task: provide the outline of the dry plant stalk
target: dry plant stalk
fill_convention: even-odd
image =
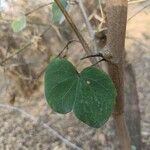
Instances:
[[[107,14],[108,35],[107,36],[107,45],[108,47],[111,51],[115,60],[117,63],[117,67],[116,67],[113,65],[109,64],[108,67],[109,73],[116,87],[117,91],[116,107],[115,108],[114,118],[116,127],[116,131],[117,131],[120,142],[121,148],[123,150],[129,150],[131,149],[130,144],[130,140],[128,132],[125,121],[124,114],[124,58],[125,52],[124,48],[125,42],[126,24],[127,20],[127,7],[128,3],[127,0],[107,0],[106,3],[107,11],[106,16]]]
[[[121,150],[130,150],[131,148],[130,140],[129,136],[124,117],[124,76],[123,78],[124,67],[123,62],[124,64],[124,50],[125,36],[127,17],[127,0],[107,0],[106,2],[107,10],[108,30],[108,39],[107,46],[112,53],[113,55],[114,62],[118,63],[115,65],[111,63],[109,63],[108,67],[110,75],[116,87],[118,95],[116,101],[116,105],[115,109],[114,118],[118,135],[120,142]],[[94,53],[94,51],[90,49],[88,45],[80,33],[72,19],[63,6],[60,1],[61,0],[54,0],[64,15],[66,19],[76,34],[84,49],[87,53],[87,54],[92,53],[90,54]],[[91,62],[95,62],[96,60],[94,57]]]

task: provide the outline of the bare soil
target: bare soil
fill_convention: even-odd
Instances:
[[[89,150],[118,150],[118,140],[116,137],[112,117],[101,129],[94,129],[89,127],[76,119],[72,113],[65,115],[61,115],[54,112],[47,105],[43,92],[43,75],[37,83],[39,88],[35,88],[30,85],[35,85],[35,83],[29,83],[21,78],[19,81],[15,73],[12,77],[7,71],[7,67],[5,69],[1,67],[0,70],[0,142],[0,149],[3,150],[67,150],[76,149],[69,145],[66,139],[82,149]],[[128,61],[133,64],[136,75],[137,88],[140,104],[141,119],[142,131],[141,130],[142,138],[142,144],[143,150],[150,150],[150,101],[149,103],[150,95],[150,49],[150,32],[149,28],[150,22],[150,9],[147,8],[128,22],[127,29],[126,48]],[[31,67],[30,74],[24,77],[30,77],[31,71],[38,72],[46,65],[45,60],[48,60],[47,55],[56,55],[63,47],[68,36],[63,41],[59,35],[52,38],[50,37],[57,33],[53,29],[50,33],[45,35],[45,38],[38,46],[35,44],[23,52],[25,61],[32,64]],[[23,45],[29,41],[33,35],[36,37],[43,31],[43,27],[35,28],[37,27],[30,26],[21,34],[13,34],[5,22],[0,23],[2,25],[0,39],[1,37],[0,46],[0,57],[2,57],[9,44],[14,46],[8,50],[8,55],[21,45]],[[89,64],[89,61],[80,62],[81,55],[84,56],[83,50],[80,44],[76,43],[71,45],[69,51],[69,58],[77,67],[80,70]],[[15,104],[12,98],[13,93],[12,91],[17,93]],[[6,65],[16,64],[17,58],[11,61]],[[41,18],[42,17],[34,14],[32,19]],[[46,18],[42,18],[42,23],[48,19]],[[40,14],[47,12],[48,11],[46,10]],[[130,13],[132,8],[128,9]],[[75,20],[79,22],[79,18]],[[14,38],[15,42],[11,42]],[[66,36],[68,33],[65,33]],[[20,71],[18,71],[21,75]]]

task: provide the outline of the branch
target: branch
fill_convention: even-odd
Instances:
[[[106,12],[107,18],[107,24],[108,28],[107,39],[107,45],[108,47],[111,51],[114,58],[117,63],[117,68],[113,65],[109,64],[108,67],[109,73],[116,87],[117,91],[116,105],[115,107],[114,118],[116,127],[116,131],[118,135],[118,137],[120,141],[121,150],[130,150],[131,148],[130,140],[124,117],[124,59],[125,47],[124,49],[125,41],[126,26],[127,18],[127,0],[107,0],[106,2],[107,14]]]
[[[37,8],[34,9],[26,13],[25,16],[27,16],[36,11],[42,8],[52,4],[54,2],[50,2],[46,4],[44,4],[42,5]]]
[[[61,55],[65,50],[66,48],[68,50],[69,45],[73,43],[74,42],[80,42],[78,41],[73,39],[73,40],[68,41],[67,43],[57,56],[57,57],[61,56]]]
[[[15,56],[19,54],[25,50],[27,48],[33,44],[34,42],[32,39],[31,42],[27,43],[26,45],[21,48],[16,52],[3,60],[0,62],[0,66],[4,66],[2,65],[11,59]],[[53,26],[54,25],[49,24],[51,25],[38,36],[41,37],[52,27],[53,27],[56,32],[57,34],[57,32]]]
[[[89,35],[92,40],[92,43],[95,53],[97,52],[97,45],[95,41],[95,34],[92,27],[90,23],[86,12],[83,4],[82,0],[78,0],[78,4],[80,9],[85,22],[86,26],[88,30]]]
[[[102,6],[102,4],[101,0],[98,0],[99,5],[101,14],[101,16],[104,20],[105,17]]]
[[[128,17],[128,21],[129,21],[136,16],[145,9],[150,6],[150,3],[149,5],[145,6],[141,9],[139,10],[129,18]]]
[[[52,134],[61,140],[67,145],[74,149],[78,150],[82,150],[81,148],[76,145],[72,143],[62,136],[56,131],[48,125],[46,123],[40,122],[39,123],[39,119],[29,114],[23,110],[17,107],[12,106],[8,105],[0,104],[0,107],[6,109],[12,110],[20,113],[26,117],[32,120],[33,122],[38,123],[40,124],[38,125],[41,125],[48,130],[48,132],[52,133]]]
[[[61,0],[54,0],[62,12],[69,24],[74,31],[79,40],[87,54],[90,55],[92,52],[90,48],[86,42],[83,37],[80,33],[77,27],[68,13],[60,1]],[[92,59],[90,59],[92,63],[95,63],[96,61],[97,60],[90,58]]]
[[[16,52],[2,61],[1,63],[0,61],[0,65],[3,66],[3,64],[9,60],[23,51],[27,48],[32,45],[32,42],[31,42],[27,44],[22,48],[20,49]]]
[[[129,3],[127,4],[133,4],[140,3],[145,1],[147,0],[131,0],[127,2]]]

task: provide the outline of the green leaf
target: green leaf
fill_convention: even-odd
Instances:
[[[45,95],[48,103],[52,108],[54,111],[65,114],[73,110],[73,111],[78,119],[82,121],[88,125],[92,127],[98,128],[102,126],[109,118],[113,110],[115,102],[116,94],[116,90],[112,81],[108,75],[103,71],[95,68],[96,67],[90,67],[86,68],[79,74],[71,63],[65,59],[61,58],[55,58],[48,66],[48,67],[45,74]]]
[[[115,102],[116,92],[115,88],[109,76],[103,71],[93,67],[87,67],[89,68],[85,68],[80,74],[80,78],[76,94],[76,98],[73,110],[77,118],[90,126],[97,128],[103,125],[109,118],[113,110]]]
[[[12,28],[14,32],[19,32],[23,30],[26,26],[26,21],[27,23],[26,18],[26,16],[22,16],[16,20],[13,21],[11,25]]]
[[[65,59],[58,58],[54,59],[53,59],[51,63],[48,66],[45,76],[45,95],[48,103],[52,108],[54,111],[65,114],[71,111],[73,106],[75,94],[76,92],[76,86],[78,79],[78,74],[74,66],[69,62]]]
[[[53,2],[52,9],[53,18],[53,22],[56,24],[60,24],[63,18],[63,15],[61,11],[55,2]],[[61,0],[61,2],[65,9],[67,9],[68,4],[68,0]]]

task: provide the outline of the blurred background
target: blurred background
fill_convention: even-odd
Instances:
[[[94,129],[77,120],[72,113],[61,115],[54,112],[48,106],[44,97],[43,80],[44,70],[48,63],[53,57],[57,56],[69,41],[77,38],[67,22],[63,19],[57,24],[53,23],[53,17],[51,9],[50,1],[44,0],[18,0],[0,0],[0,150],[67,150],[74,149],[97,150],[118,150],[118,140],[115,133],[115,129],[112,117],[101,129]],[[130,108],[126,108],[126,113],[127,121],[131,123],[131,112],[135,113],[134,109],[136,106],[137,124],[131,124],[131,129],[138,137],[135,143],[141,140],[141,146],[143,150],[150,150],[150,85],[150,37],[150,0],[129,0],[128,17],[126,39],[126,68],[125,73],[126,81],[125,85],[126,99],[134,98],[135,100]],[[96,0],[84,0],[84,4],[90,21],[97,36],[97,42],[102,48],[105,44],[106,38],[103,34],[106,28],[105,7],[105,0],[100,1]],[[73,42],[68,46],[67,57],[76,67],[79,71],[91,63],[87,60],[80,60],[85,54],[81,44],[77,42]],[[70,0],[68,11],[76,24],[88,43],[90,44],[90,39],[82,16],[78,5],[75,0]],[[27,17],[27,25],[22,31],[17,33],[12,30],[12,22],[17,18],[24,15]],[[36,10],[35,9],[46,4],[46,6]],[[139,149],[133,146],[132,149]],[[130,103],[126,101],[128,107]]]

